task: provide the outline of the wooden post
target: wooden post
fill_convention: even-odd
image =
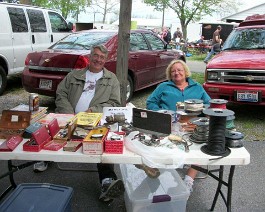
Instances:
[[[124,0],[120,1],[120,9],[119,22],[118,43],[117,61],[116,70],[116,74],[119,81],[121,85],[121,100],[122,106],[126,106],[126,100],[127,84],[128,68],[128,64],[129,42],[130,34],[131,18],[132,4],[132,0]]]

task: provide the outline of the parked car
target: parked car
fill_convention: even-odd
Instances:
[[[265,26],[265,14],[263,15],[255,15],[247,17],[245,21],[241,22],[238,27],[233,30],[224,44],[221,52],[217,55],[207,64],[205,72],[205,82],[203,86],[208,94],[213,98],[221,99],[225,99],[231,102],[242,104],[246,104],[265,105]]]
[[[114,73],[116,73],[116,69],[118,42],[118,32],[113,30],[88,30],[74,33],[57,42],[47,50],[28,54],[28,55],[25,61],[25,67],[22,76],[22,81],[24,89],[27,91],[49,96],[55,96],[57,87],[58,85],[69,72],[88,68],[89,62],[90,46],[98,44],[104,44],[107,48],[109,52],[108,58],[105,67]],[[168,64],[174,59],[186,60],[185,55],[182,51],[175,50],[170,47],[160,38],[149,30],[132,30],[130,37],[130,45],[128,63],[128,82],[126,99],[129,101],[131,99],[133,92],[156,84],[166,80],[165,71]]]
[[[27,54],[31,52],[44,50],[59,40],[72,33],[72,23],[67,24],[64,18],[58,12],[48,9],[29,5],[0,3],[0,75],[0,96],[4,91],[7,84],[7,76],[22,73],[24,66],[24,62]]]

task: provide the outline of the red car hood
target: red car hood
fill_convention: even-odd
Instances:
[[[79,56],[83,55],[84,56],[89,57],[90,51],[91,50],[45,50],[47,51],[36,52],[30,53],[28,56],[29,66],[49,67],[68,68],[72,68],[74,67]]]
[[[265,50],[229,50],[227,51],[223,51],[217,55],[208,63],[207,68],[209,69],[213,68],[232,69],[261,69],[265,70],[265,64],[264,60]]]

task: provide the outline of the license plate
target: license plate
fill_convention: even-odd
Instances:
[[[39,88],[44,89],[46,89],[51,90],[52,88],[52,80],[40,79]]]
[[[258,102],[259,100],[259,95],[258,91],[237,91],[237,101],[253,102]]]

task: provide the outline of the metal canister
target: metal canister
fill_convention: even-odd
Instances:
[[[39,109],[39,98],[38,94],[34,93],[30,93],[29,96],[29,111],[38,111]]]

